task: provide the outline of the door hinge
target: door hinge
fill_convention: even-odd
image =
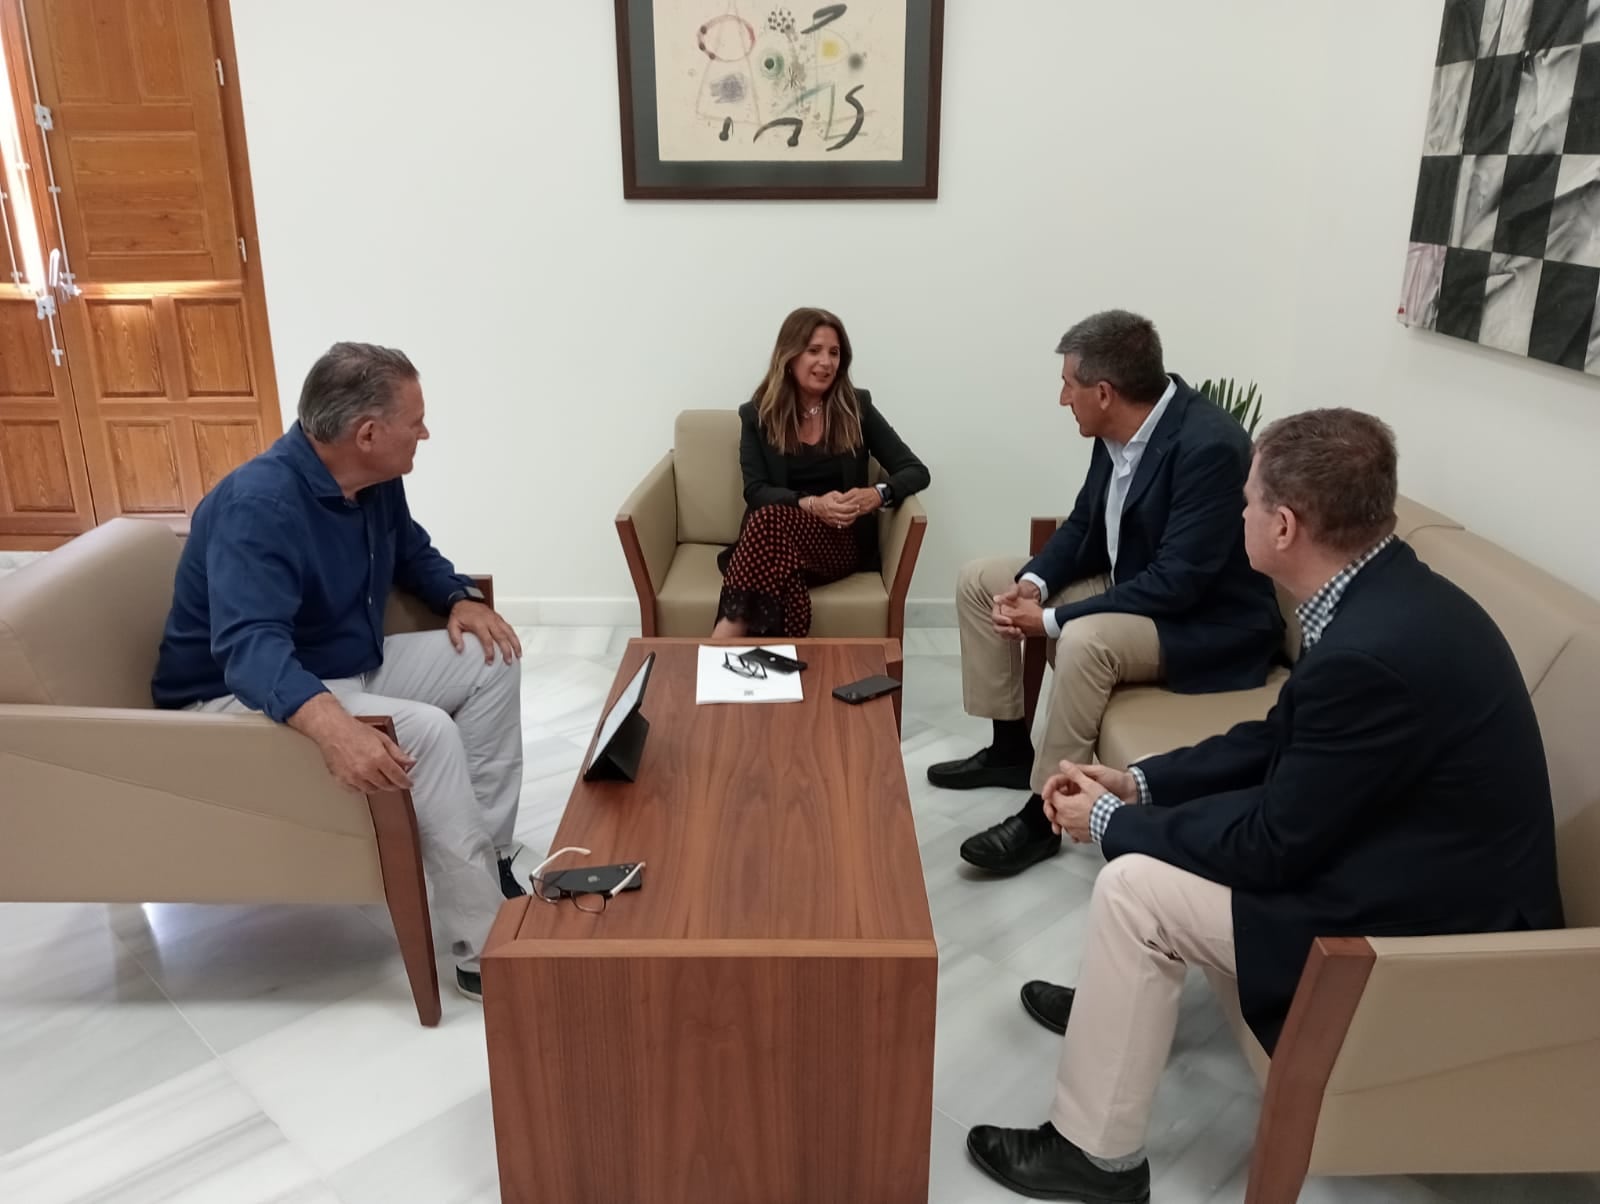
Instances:
[[[53,116],[49,107],[41,103],[35,103],[34,108],[34,118],[36,123],[43,131],[53,131]]]
[[[241,262],[248,262],[248,254],[245,239],[241,237],[237,239]]]
[[[215,66],[219,87],[225,86],[224,70],[222,60],[218,57],[215,61]]]

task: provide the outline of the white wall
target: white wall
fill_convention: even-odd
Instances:
[[[1292,389],[1297,408],[1346,403],[1383,415],[1398,433],[1402,489],[1598,597],[1600,586],[1600,379],[1434,334],[1405,329],[1395,320],[1442,5],[1418,0],[1321,0],[1308,6],[1301,43],[1322,47],[1312,109],[1299,140],[1306,165],[1299,203],[1306,231],[1292,282],[1296,305]]]
[[[407,487],[440,546],[463,566],[493,571],[508,599],[609,599],[596,622],[632,612],[631,587],[610,521],[619,501],[668,444],[678,408],[738,404],[759,377],[780,319],[795,304],[823,304],[844,316],[858,351],[855,374],[933,471],[930,531],[912,597],[947,599],[958,563],[977,553],[1022,549],[1027,516],[1069,506],[1088,452],[1056,405],[1059,333],[1082,314],[1114,304],[1144,310],[1159,321],[1176,372],[1259,378],[1274,413],[1342,399],[1386,414],[1401,433],[1406,489],[1600,593],[1588,528],[1596,485],[1550,478],[1597,444],[1600,404],[1594,381],[1403,330],[1393,322],[1439,13],[1435,3],[1215,0],[1203,5],[1105,0],[948,0],[940,199],[935,203],[624,203],[611,4],[236,0],[233,4],[274,345],[287,416],[308,363],[336,337],[402,345],[422,368],[434,435]],[[1511,420],[1528,448],[1520,466],[1503,456]],[[589,607],[544,605],[543,614],[571,618]]]

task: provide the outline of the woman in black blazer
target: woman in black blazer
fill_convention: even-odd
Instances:
[[[805,636],[811,621],[809,586],[831,582],[877,565],[876,512],[928,487],[930,473],[849,377],[852,348],[841,320],[827,311],[804,307],[788,315],[780,330],[766,377],[739,412],[742,420],[740,458],[747,509],[737,543],[719,560],[725,576],[713,636],[720,638]],[[874,486],[869,479],[869,457],[888,474],[888,481]]]

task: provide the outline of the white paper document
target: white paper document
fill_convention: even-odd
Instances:
[[[698,651],[696,704],[797,702],[803,699],[801,673],[782,673],[767,669],[765,677],[751,677],[730,668],[729,664],[743,668],[737,657],[755,646],[735,647],[700,645]],[[767,644],[759,646],[798,660],[796,645]]]

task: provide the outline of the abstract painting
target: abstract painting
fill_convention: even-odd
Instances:
[[[1600,0],[1446,0],[1398,317],[1403,323],[1581,371],[1600,374],[1600,41]]]
[[[616,0],[624,151],[624,194],[631,198],[936,197],[939,86],[943,0],[844,0],[795,4],[792,0]]]

